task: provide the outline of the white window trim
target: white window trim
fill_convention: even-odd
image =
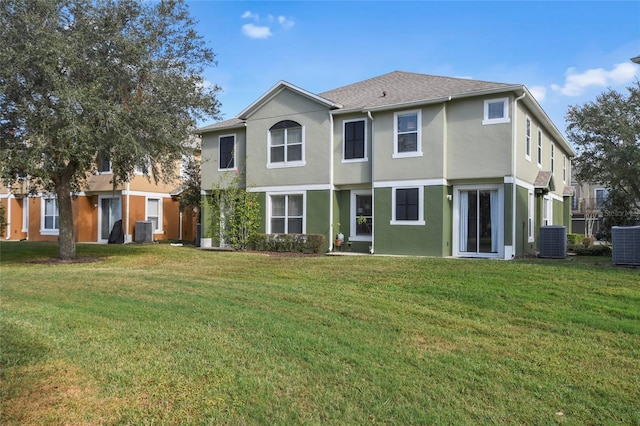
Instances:
[[[271,217],[272,207],[271,196],[281,196],[302,195],[303,199],[302,229],[302,234],[306,234],[306,230],[307,208],[306,204],[307,202],[306,191],[285,191],[281,192],[267,192],[266,194],[266,233],[271,235]]]
[[[424,214],[424,186],[399,186],[392,188],[392,214],[391,218],[390,225],[397,225],[420,226],[425,225]],[[409,221],[407,220],[396,220],[396,191],[399,189],[418,189],[418,220]]]
[[[41,218],[40,235],[49,235],[54,236],[59,235],[59,229],[45,229],[45,207],[46,201],[51,199],[55,200],[56,208],[58,215],[58,219],[59,217],[59,209],[57,205],[57,196],[50,194],[41,196]]]
[[[302,167],[306,166],[306,160],[305,149],[306,145],[305,140],[306,129],[304,125],[301,125],[302,133],[301,140],[302,138],[301,148],[301,152],[302,160],[298,161],[286,161],[274,163],[271,162],[271,130],[267,130],[267,168],[270,169],[279,168]],[[289,133],[285,130],[285,157],[286,155],[286,149],[287,145],[286,140]]]
[[[537,144],[537,164],[539,168],[542,168],[542,131],[538,129],[537,136],[538,137]]]
[[[394,150],[392,158],[398,158],[419,157],[423,156],[422,147],[422,129],[421,114],[422,110],[416,110],[400,111],[394,113],[394,135],[393,133],[394,140],[394,144],[393,146]],[[417,150],[414,152],[398,152],[398,116],[405,115],[409,115],[412,114],[417,114]]]
[[[23,202],[22,209],[22,232],[28,232],[29,222],[29,197],[30,196],[26,195],[22,198],[22,204]]]
[[[456,185],[453,189],[454,193],[453,200],[453,233],[452,231],[453,241],[452,246],[454,256],[458,257],[463,256],[470,256],[468,252],[461,252],[459,244],[460,233],[459,229],[460,223],[460,192],[471,190],[497,190],[499,199],[498,214],[498,222],[504,224],[504,185],[480,184],[482,185]],[[505,254],[504,230],[501,227],[498,232],[498,253],[475,254],[470,257],[478,258],[503,258]]]
[[[372,242],[372,235],[366,236],[356,235],[357,221],[356,214],[357,216],[356,207],[356,197],[364,195],[372,195],[372,190],[352,190],[350,200],[350,232],[349,241],[363,241]],[[373,205],[372,207],[372,214],[373,212]]]
[[[556,144],[552,143],[550,145],[550,169],[553,175],[554,173],[555,175],[555,145]]]
[[[563,168],[562,179],[563,183],[566,183],[567,181],[566,176],[567,178],[567,158],[565,154],[563,154]]]
[[[367,118],[359,118],[357,119],[352,119],[343,121],[342,132],[342,163],[349,163],[368,162],[368,142],[367,144],[368,136],[368,122]],[[345,159],[346,142],[345,129],[347,123],[356,122],[360,122],[360,121],[364,122],[364,158]]]
[[[224,171],[235,170],[237,165],[237,160],[236,156],[237,148],[237,138],[235,133],[233,134],[220,135],[218,138],[218,160],[217,158],[218,166],[218,171]],[[233,160],[234,166],[231,168],[222,168],[220,162],[220,151],[221,139],[226,137],[233,137],[233,150],[232,152],[233,156]]]
[[[531,120],[529,116],[526,116],[525,125],[525,156],[526,160],[531,161],[531,147],[532,149],[531,142]]]
[[[528,190],[528,219],[530,223],[530,226],[528,230],[528,242],[532,244],[535,240],[535,195],[533,190]]]
[[[488,99],[484,100],[484,109],[482,125],[489,125],[506,123],[510,123],[509,108],[509,98],[505,97],[506,98],[502,98]],[[495,119],[489,119],[489,104],[495,103],[502,102],[503,104],[503,117]]]
[[[553,225],[553,199],[547,195],[543,197],[543,216],[542,220],[543,226],[549,226]],[[546,209],[544,208],[546,203]]]
[[[158,200],[158,229],[154,229],[153,234],[164,234],[163,225],[163,197],[145,196],[145,220],[148,220],[149,209],[148,208],[149,204],[149,200]]]

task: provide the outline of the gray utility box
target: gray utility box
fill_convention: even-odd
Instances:
[[[134,242],[139,243],[148,243],[153,242],[153,221],[136,221],[135,226],[134,238]]]
[[[550,258],[566,258],[567,249],[567,235],[566,226],[552,225],[550,226],[542,226],[539,230],[539,257]]]
[[[640,265],[640,226],[614,226],[611,228],[612,244],[612,259],[614,264],[628,265],[632,265],[636,266]]]

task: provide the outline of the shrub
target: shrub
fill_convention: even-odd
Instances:
[[[585,237],[581,234],[573,233],[569,234],[567,234],[567,241],[568,245],[570,245],[574,246],[580,244],[582,240]]]
[[[587,248],[593,246],[594,242],[594,238],[592,237],[584,237],[582,241],[583,246]]]
[[[325,236],[318,234],[256,234],[249,235],[247,243],[247,248],[252,250],[263,251],[289,252],[312,253],[320,253],[326,249]]]
[[[584,256],[611,256],[612,252],[611,247],[607,245],[602,245],[582,246],[578,245],[574,247],[574,251],[577,255]]]

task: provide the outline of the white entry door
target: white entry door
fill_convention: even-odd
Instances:
[[[99,196],[98,229],[99,234],[98,237],[99,242],[107,242],[111,231],[116,221],[122,219],[122,205],[120,196]]]

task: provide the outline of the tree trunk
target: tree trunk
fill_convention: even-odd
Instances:
[[[69,180],[64,177],[55,182],[55,189],[57,198],[59,217],[59,248],[58,257],[63,260],[76,259],[76,246],[74,228],[72,206],[71,188]]]

